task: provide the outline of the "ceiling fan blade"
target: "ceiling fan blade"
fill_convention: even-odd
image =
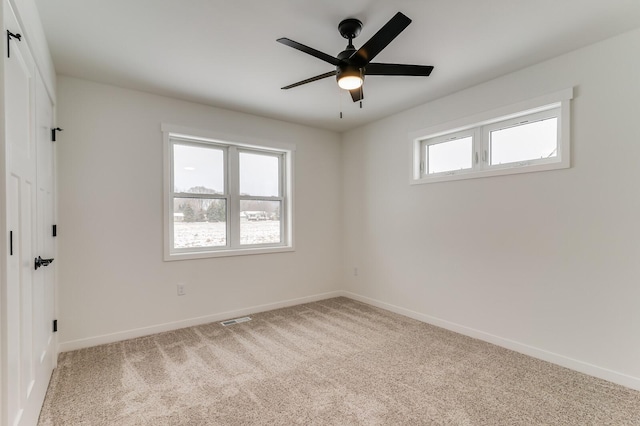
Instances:
[[[361,87],[349,91],[353,100],[353,102],[357,102],[363,99],[364,98],[362,85]]]
[[[337,58],[302,44],[294,41],[287,38],[280,38],[276,41],[308,54],[331,64],[337,66],[340,62]]]
[[[373,63],[370,63],[366,66],[365,73],[367,75],[383,75],[390,76],[394,75],[399,76],[429,76],[434,68],[433,66],[414,65],[404,64]]]
[[[399,12],[392,18],[358,50],[350,57],[349,62],[358,66],[365,66],[393,40],[412,22],[411,19]]]
[[[326,78],[331,76],[335,76],[336,74],[336,70],[329,72],[309,78],[281,88],[281,89],[285,90],[289,89],[305,84]]]

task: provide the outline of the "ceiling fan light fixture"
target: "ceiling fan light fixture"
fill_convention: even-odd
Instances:
[[[358,88],[362,86],[364,80],[363,75],[360,69],[355,67],[349,66],[340,67],[337,72],[337,80],[339,87],[345,90],[353,90]]]
[[[352,90],[361,87],[363,83],[363,79],[359,76],[345,76],[338,80],[338,84],[340,88],[347,90]]]

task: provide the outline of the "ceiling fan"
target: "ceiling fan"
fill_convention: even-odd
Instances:
[[[301,51],[335,66],[335,70],[300,81],[281,88],[285,90],[336,75],[338,84],[341,88],[349,91],[354,102],[364,99],[362,86],[365,75],[429,76],[434,66],[380,63],[370,62],[413,21],[399,11],[391,20],[390,20],[359,49],[355,49],[352,42],[360,33],[362,28],[362,21],[352,18],[342,20],[338,26],[340,34],[349,41],[347,47],[335,57],[287,38],[278,38],[278,42]]]

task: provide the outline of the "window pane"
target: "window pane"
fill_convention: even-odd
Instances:
[[[196,146],[173,144],[174,151],[173,192],[194,193],[224,193],[224,154],[222,149],[205,146]]]
[[[545,120],[519,125],[513,127],[497,130],[491,132],[491,146],[490,148],[492,165],[545,158],[557,157],[557,130],[558,118],[551,118]]]
[[[227,242],[226,209],[226,200],[222,199],[205,199],[183,198],[174,198],[174,248],[197,247],[195,248],[225,246]]]
[[[265,244],[275,244],[281,242],[281,201],[240,200],[240,207],[241,211],[240,216],[240,242],[242,245]]]
[[[239,152],[240,172],[240,195],[263,196],[280,196],[279,189],[280,176],[279,175],[279,156]]]
[[[473,149],[472,136],[462,138],[435,144],[427,145],[428,170],[428,174],[459,170],[464,169],[468,169],[472,167],[472,151]]]

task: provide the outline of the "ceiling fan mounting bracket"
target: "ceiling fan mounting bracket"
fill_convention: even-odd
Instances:
[[[361,21],[357,19],[353,18],[349,18],[340,22],[338,26],[339,31],[343,38],[350,40],[357,37],[360,33],[363,25]]]

